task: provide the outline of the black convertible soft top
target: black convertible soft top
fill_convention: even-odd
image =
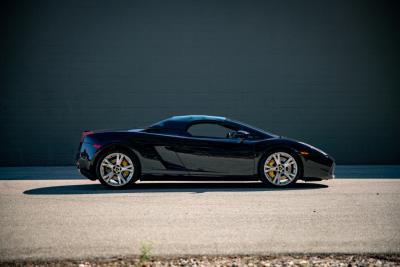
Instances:
[[[164,128],[171,129],[184,130],[188,127],[187,126],[194,122],[205,121],[203,122],[212,121],[218,121],[222,122],[228,120],[224,117],[217,116],[201,115],[183,115],[181,116],[174,116],[161,121],[154,124],[149,127],[150,128]]]

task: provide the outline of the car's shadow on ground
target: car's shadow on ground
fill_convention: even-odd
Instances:
[[[24,191],[24,194],[33,195],[58,195],[81,194],[98,194],[145,193],[159,193],[182,192],[194,193],[217,192],[250,192],[271,191],[306,190],[327,188],[328,186],[324,184],[314,183],[299,183],[287,188],[271,188],[266,186],[259,182],[235,183],[223,182],[217,183],[181,182],[174,182],[168,183],[162,182],[164,183],[142,183],[136,184],[128,188],[116,190],[106,188],[100,184],[85,184],[71,185],[36,188]]]

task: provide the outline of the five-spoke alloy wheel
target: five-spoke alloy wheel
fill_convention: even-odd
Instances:
[[[276,151],[267,155],[262,163],[260,170],[260,175],[261,181],[269,185],[280,187],[284,187],[296,182],[300,175],[300,164],[294,155],[288,152],[282,151]]]
[[[97,171],[98,177],[101,183],[107,186],[117,188],[115,187],[121,188],[133,183],[137,180],[138,169],[138,165],[134,157],[124,151],[112,151],[105,154],[99,161],[97,165]]]

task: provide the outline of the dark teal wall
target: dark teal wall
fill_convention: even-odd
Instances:
[[[142,126],[175,114],[209,114],[226,116],[247,122],[275,133],[303,140],[320,147],[331,154],[342,164],[400,164],[400,118],[399,98],[400,82],[398,9],[395,1],[183,1],[12,1],[1,8],[2,16],[1,38],[0,165],[67,165],[72,164],[82,130]]]

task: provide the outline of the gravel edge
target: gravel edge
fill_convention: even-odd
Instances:
[[[137,256],[127,257],[99,258],[76,260],[30,260],[0,261],[0,266],[76,266],[80,267],[103,266],[141,266],[145,267],[154,266],[226,266],[238,267],[241,266],[290,267],[297,266],[303,267],[320,266],[334,266],[343,267],[362,266],[369,267],[373,266],[384,267],[400,266],[400,254],[321,254],[317,255],[313,254],[302,254],[290,255],[271,255],[259,256],[255,255],[221,256],[179,256],[165,257],[157,256],[146,259],[141,259]]]

